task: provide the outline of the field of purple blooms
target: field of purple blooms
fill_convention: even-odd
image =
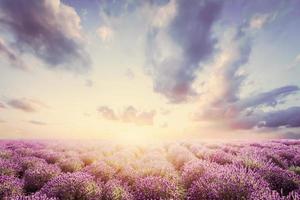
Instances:
[[[87,143],[83,142],[41,141],[13,141],[1,140],[0,145],[0,199],[21,200],[165,200],[179,200],[183,199],[194,200],[244,200],[248,199],[267,200],[279,199],[290,200],[300,199],[300,140],[276,140],[260,142],[236,142],[226,143],[178,142],[174,142],[158,145],[146,146],[113,144],[108,142],[95,142]]]

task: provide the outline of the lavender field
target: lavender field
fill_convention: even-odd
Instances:
[[[272,141],[251,143],[237,142],[217,144],[196,142],[167,143],[162,145],[144,146],[123,145],[106,142],[83,143],[78,142],[38,141],[1,141],[0,152],[0,199],[23,200],[45,199],[78,200],[128,200],[135,199],[139,200],[182,199],[198,200],[207,199],[219,200],[262,199],[268,200],[277,199],[300,199],[300,140],[273,140]]]

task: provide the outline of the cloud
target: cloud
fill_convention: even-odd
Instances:
[[[6,121],[5,121],[1,119],[0,118],[0,123],[6,123]]]
[[[167,26],[170,22],[175,16],[176,14],[176,1],[174,0],[172,0],[168,3],[162,6],[160,6],[156,9],[154,11],[154,15],[151,21],[153,27],[161,28]]]
[[[243,31],[243,26],[236,28],[231,28],[224,33],[220,47],[220,54],[216,58],[215,63],[211,67],[210,71],[209,80],[204,83],[205,90],[203,92],[207,89],[206,94],[211,104],[218,105],[225,103],[232,102],[236,101],[238,99],[237,94],[239,93],[241,84],[247,76],[240,71],[240,67],[247,63],[251,52],[251,48],[252,41],[250,37]]]
[[[112,109],[106,106],[102,106],[98,108],[98,112],[102,115],[102,117],[108,120],[124,122],[125,123],[133,123],[137,125],[153,125],[153,121],[154,117],[156,114],[156,112],[152,110],[153,111],[146,112],[148,111],[138,111],[135,107],[131,106],[126,107],[124,110],[119,113],[117,113]]]
[[[88,79],[85,81],[85,86],[87,87],[91,87],[95,84],[94,83],[92,80]]]
[[[268,127],[272,128],[283,127],[283,126],[288,127],[300,127],[300,107],[292,107],[282,110],[278,110],[266,113],[260,118],[262,118],[260,126],[263,127]]]
[[[14,45],[20,53],[25,52],[29,52],[35,55],[47,63],[50,68],[60,67],[71,70],[85,70],[88,68],[90,60],[88,55],[84,49],[84,39],[81,33],[80,18],[74,9],[57,0],[17,0],[13,1],[7,0],[0,0],[0,9],[1,13],[0,18],[0,24],[7,32],[11,32],[14,40]]]
[[[7,104],[11,106],[11,107],[22,111],[31,113],[32,112],[37,112],[40,108],[44,107],[48,107],[46,105],[39,101],[31,99],[22,98],[20,99],[12,99],[7,102]]]
[[[242,99],[236,103],[236,107],[239,107],[240,110],[243,110],[247,108],[254,108],[262,105],[274,107],[278,105],[280,103],[284,103],[283,98],[289,95],[294,94],[300,90],[299,86],[291,85],[287,85],[289,86],[285,86],[271,90],[271,91],[260,93],[256,95]]]
[[[103,26],[99,27],[96,31],[97,34],[103,42],[108,42],[112,40],[113,38],[114,33],[112,29],[110,27],[106,26]]]
[[[272,21],[276,18],[276,14],[266,13],[263,14],[259,13],[261,14],[256,14],[253,16],[252,17],[250,21],[249,22],[249,27],[252,29],[260,29],[266,25],[266,24],[271,22]]]
[[[167,97],[170,101],[175,103],[185,101],[188,97],[196,95],[192,85],[196,77],[195,72],[201,68],[201,64],[209,58],[213,53],[216,40],[212,35],[212,27],[217,20],[220,14],[222,6],[221,1],[191,0],[186,1],[170,1],[162,6],[161,10],[169,12],[157,12],[158,17],[154,15],[154,19],[160,18],[160,20],[154,20],[153,25],[148,35],[146,55],[148,60],[147,69],[149,73],[152,77],[155,91],[162,94]]]
[[[300,66],[300,54],[298,54],[293,61],[288,67],[288,69],[291,69],[295,67]]]
[[[260,111],[253,113],[250,115],[242,115],[237,117],[230,120],[229,121],[230,127],[234,128],[235,129],[242,129],[263,128],[275,128],[284,127],[291,128],[300,127],[300,107],[290,107],[290,108],[279,110],[267,112]]]
[[[163,108],[160,108],[160,114],[163,115],[167,115],[171,113],[171,110]]]
[[[247,26],[243,25],[225,32],[224,32],[220,47],[220,53],[209,70],[208,80],[204,84],[202,88],[203,92],[200,98],[200,106],[199,111],[196,115],[197,120],[211,121],[217,123],[221,123],[233,129],[273,128],[286,127],[300,127],[300,122],[299,117],[300,112],[299,107],[294,107],[278,110],[277,105],[285,103],[285,98],[298,92],[300,89],[297,85],[290,85],[284,86],[250,96],[241,98],[240,93],[241,87],[248,75],[240,68],[247,63],[251,52],[253,32]]]
[[[31,120],[27,122],[35,125],[44,126],[48,124],[46,123],[41,121]]]
[[[7,46],[2,38],[0,38],[0,55],[3,55],[4,57],[4,59],[8,60],[12,66],[18,68],[18,69],[27,70],[28,67],[27,67],[15,52]]]
[[[283,110],[267,111],[269,112],[263,111],[263,107],[271,107],[275,108],[279,104],[284,103],[284,98],[290,95],[294,94],[300,90],[299,87],[291,85],[278,88],[272,90],[267,92],[260,93],[256,95],[239,99],[234,102],[223,102],[222,104],[208,105],[207,109],[202,108],[200,113],[198,113],[196,119],[215,121],[222,121],[228,124],[229,127],[235,129],[247,129],[268,127],[269,128],[275,128],[284,126],[287,127],[300,127],[299,117],[297,117],[300,113],[299,107],[291,107]]]
[[[115,113],[114,110],[113,110],[110,108],[106,106],[102,106],[98,108],[98,112],[101,113],[102,117],[108,120],[118,120],[118,118]]]
[[[125,72],[125,75],[128,79],[133,80],[135,78],[135,74],[134,74],[133,70],[132,70],[129,68],[127,68]]]
[[[2,103],[0,101],[0,109],[3,109],[7,107]]]
[[[291,132],[287,132],[281,135],[281,138],[286,139],[300,139],[300,134],[298,133],[293,132],[289,131]]]

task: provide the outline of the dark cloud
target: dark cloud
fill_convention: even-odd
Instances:
[[[133,123],[137,125],[153,125],[153,119],[156,113],[155,111],[138,111],[135,107],[131,106],[126,107],[122,112],[118,113],[117,113],[112,109],[106,106],[100,106],[102,107],[98,108],[98,112],[102,115],[102,117],[108,120],[119,121],[126,123]]]
[[[241,107],[239,108],[241,109],[251,108],[263,105],[268,106],[274,107],[281,103],[284,103],[283,98],[287,96],[295,93],[299,91],[300,89],[298,86],[292,85],[287,85],[289,86],[285,86],[278,88],[274,89],[270,91],[262,93],[243,99],[242,99],[237,103],[237,107]]]
[[[282,133],[281,138],[286,139],[300,139],[300,134],[299,133],[291,132],[287,132],[283,134]]]
[[[297,85],[289,85],[277,88],[251,96],[240,98],[240,90],[242,85],[247,77],[246,73],[241,73],[241,67],[247,63],[251,52],[253,32],[245,23],[229,34],[225,33],[225,35],[222,42],[220,55],[216,59],[215,65],[211,70],[209,75],[210,79],[204,84],[208,89],[202,98],[203,104],[196,118],[199,119],[225,123],[226,124],[233,129],[273,128],[286,127],[300,127],[300,112],[299,107],[294,107],[278,110],[277,105],[285,103],[285,98],[298,92],[300,89]]]
[[[289,128],[300,127],[300,107],[291,107],[289,108],[280,110],[265,112],[260,110],[247,115],[245,115],[241,114],[236,117],[231,118],[227,119],[229,124],[231,128],[238,129],[242,129],[263,128],[275,128],[284,127]]]
[[[30,99],[22,98],[20,99],[12,99],[7,102],[7,104],[16,109],[23,110],[21,111],[28,112],[37,112],[40,108],[44,107],[48,107],[46,105],[41,102],[40,102],[36,100]]]
[[[282,127],[300,127],[300,107],[291,107],[283,110],[279,110],[266,113],[262,116],[262,119],[259,125],[262,127],[269,127],[273,128]]]
[[[83,47],[83,38],[81,34],[80,19],[79,17],[73,8],[65,5],[58,0],[0,0],[0,23],[3,29],[9,32],[11,32],[15,40],[13,45],[21,52],[30,52],[37,56],[44,61],[51,67],[64,67],[65,69],[80,70],[87,69],[89,65],[89,57]],[[13,55],[9,56],[14,59]]]
[[[41,121],[31,120],[27,122],[35,125],[44,126],[48,124],[46,123]]]
[[[176,1],[176,11],[175,16],[166,26],[160,27],[155,27],[149,32],[147,55],[150,69],[149,70],[153,78],[155,91],[156,91],[166,96],[171,102],[181,102],[186,100],[190,96],[195,94],[192,85],[195,79],[195,72],[201,67],[200,63],[202,63],[213,54],[216,40],[212,35],[212,26],[217,20],[222,7],[221,1],[195,0],[188,0],[184,1]],[[171,43],[171,47],[165,47],[165,35]],[[179,55],[175,55],[176,48],[178,48]],[[165,56],[170,51],[174,51],[171,55]],[[174,3],[171,0],[169,4]]]
[[[274,89],[270,91],[266,92],[260,93],[256,95],[238,100],[232,103],[227,102],[225,105],[224,101],[222,104],[210,105],[211,107],[204,109],[198,117],[202,119],[217,121],[219,120],[227,122],[230,127],[234,129],[251,129],[255,127],[259,128],[266,127],[270,128],[285,127],[300,127],[300,111],[299,107],[292,107],[285,109],[281,110],[269,111],[263,111],[262,107],[271,107],[276,108],[277,105],[284,102],[284,97],[291,95],[299,91],[299,87],[291,85]]]

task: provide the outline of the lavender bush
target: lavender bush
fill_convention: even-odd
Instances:
[[[21,195],[23,192],[23,183],[20,179],[10,176],[9,176],[4,175],[0,176],[0,199],[8,199],[18,195]]]
[[[30,192],[34,192],[40,189],[46,183],[50,180],[55,177],[61,173],[61,171],[59,167],[55,165],[45,164],[41,164],[34,167],[35,168],[30,168],[25,171],[24,175],[25,187],[26,191]]]
[[[151,200],[200,200],[204,199],[223,200],[300,200],[300,140],[273,140],[261,142],[239,142],[211,144],[196,141],[170,142],[166,144],[149,146],[129,146],[117,144],[111,142],[95,141],[90,143],[59,141],[16,141],[0,140],[0,199],[7,200]]]
[[[53,197],[57,198],[61,200],[96,200],[101,199],[102,192],[102,188],[100,184],[98,184],[94,181],[92,176],[88,174],[80,172],[76,172],[74,173],[68,173],[62,174],[51,180],[46,184],[44,186],[41,190],[41,192],[45,194],[49,197]]]
[[[128,188],[127,184],[123,183],[120,181],[116,179],[112,179],[105,184],[103,192],[103,199],[108,200],[134,200],[134,198],[130,191],[129,186]]]
[[[162,177],[148,176],[150,177],[141,178],[137,180],[135,189],[134,194],[134,198],[138,200],[143,200],[150,199],[154,200],[167,199],[172,199],[177,200],[182,199],[182,195],[183,193],[182,189],[175,184],[175,183],[168,180]]]

